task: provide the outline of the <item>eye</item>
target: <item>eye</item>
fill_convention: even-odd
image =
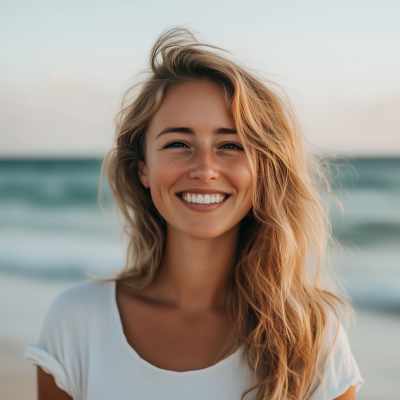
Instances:
[[[221,145],[220,148],[230,150],[238,150],[242,151],[243,149],[240,145],[234,142],[229,142]]]
[[[169,142],[163,147],[164,149],[169,148],[183,148],[188,147],[186,143],[182,141],[172,141],[170,142]]]

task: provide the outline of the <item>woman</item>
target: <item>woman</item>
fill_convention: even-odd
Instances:
[[[329,224],[318,199],[311,167],[318,165],[305,157],[300,133],[293,115],[281,99],[257,77],[220,54],[219,49],[199,43],[187,30],[174,29],[161,36],[153,48],[150,57],[151,73],[131,99],[128,95],[117,125],[116,146],[107,157],[104,166],[117,203],[126,221],[125,229],[130,239],[126,267],[114,281],[86,283],[63,293],[54,301],[47,315],[38,345],[27,348],[27,358],[38,367],[39,399],[274,399],[354,399],[362,380],[335,310],[347,304],[322,285],[319,275],[324,249],[329,238]]]

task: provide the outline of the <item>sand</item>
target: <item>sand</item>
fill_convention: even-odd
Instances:
[[[26,344],[20,341],[6,340],[4,339],[0,341],[0,400],[36,400],[36,378],[35,367],[31,365],[24,359],[23,354]]]

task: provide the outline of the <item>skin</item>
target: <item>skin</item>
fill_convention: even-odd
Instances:
[[[220,88],[217,84],[205,80],[172,86],[168,91],[159,109],[149,125],[146,135],[146,161],[139,165],[139,177],[143,185],[148,187],[155,205],[167,223],[167,238],[165,252],[159,269],[152,283],[142,290],[135,292],[121,282],[117,283],[117,302],[125,335],[128,342],[142,358],[159,368],[175,371],[197,370],[211,366],[237,349],[224,347],[231,327],[227,311],[227,301],[233,277],[240,222],[252,206],[253,179],[251,169]],[[38,368],[39,400],[60,399],[72,399],[57,387],[52,376]],[[187,192],[194,193],[223,193],[227,195],[226,201],[217,205],[194,205],[183,201],[179,194]],[[353,400],[355,396],[354,388],[350,388],[346,393],[336,399]]]

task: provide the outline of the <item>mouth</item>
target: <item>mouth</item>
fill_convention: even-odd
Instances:
[[[217,193],[203,194],[183,192],[184,193],[179,193],[178,196],[182,198],[183,201],[187,203],[202,204],[217,204],[221,203],[227,199],[230,196],[224,193]]]
[[[223,206],[230,196],[225,193],[205,193],[203,194],[187,192],[183,192],[181,193],[177,193],[176,195],[185,206],[194,211],[201,212],[211,212]]]

